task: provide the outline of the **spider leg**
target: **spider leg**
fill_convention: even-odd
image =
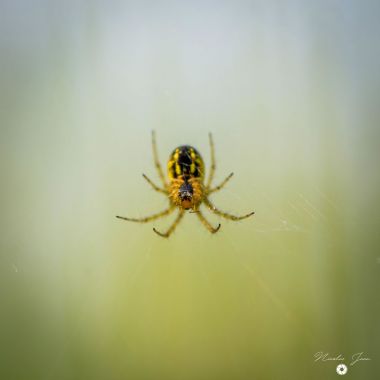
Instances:
[[[160,192],[166,195],[168,194],[167,190],[161,188],[154,184],[152,180],[151,180],[144,174],[142,174],[145,180],[152,186],[155,191]]]
[[[146,217],[140,218],[131,218],[120,216],[115,216],[118,218],[123,220],[136,222],[143,223],[149,222],[153,220],[155,220],[161,217],[165,216],[169,214],[174,210],[175,206],[171,205],[170,207],[165,210],[160,212]]]
[[[167,231],[164,233],[159,232],[156,228],[153,228],[153,231],[160,236],[166,238],[168,238],[175,229],[183,217],[184,215],[184,211],[182,210],[181,209],[177,217]]]
[[[245,215],[240,216],[236,216],[222,211],[217,209],[209,200],[206,196],[204,200],[204,201],[207,207],[214,213],[223,217],[227,219],[236,221],[241,220],[247,218],[255,213],[256,212],[252,212]]]
[[[208,190],[207,193],[210,194],[217,191],[221,190],[232,177],[234,173],[230,173],[219,185],[214,187],[214,188]]]
[[[156,132],[152,131],[152,147],[154,162],[155,165],[159,176],[165,188],[167,187],[166,181],[164,175],[160,162],[158,158],[157,146],[156,143],[155,133]]]
[[[216,228],[215,228],[211,226],[211,225],[206,219],[200,211],[198,210],[196,214],[202,223],[211,233],[215,233],[220,229],[221,225],[220,223]]]
[[[213,179],[215,171],[216,165],[215,160],[214,145],[212,135],[210,132],[209,134],[210,153],[211,157],[211,165],[209,174],[208,179],[206,184],[206,188],[209,188]]]

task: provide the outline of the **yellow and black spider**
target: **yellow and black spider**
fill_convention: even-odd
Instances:
[[[167,215],[174,211],[175,207],[179,209],[178,216],[168,230],[164,234],[153,228],[154,232],[163,237],[169,237],[184,216],[185,210],[190,210],[195,213],[206,228],[212,233],[216,233],[220,229],[220,224],[214,228],[205,218],[199,209],[202,202],[214,213],[228,219],[236,221],[247,218],[255,213],[253,212],[240,216],[235,216],[219,210],[212,204],[208,198],[209,195],[223,188],[226,183],[231,179],[233,173],[229,174],[218,186],[211,187],[211,183],[213,179],[216,165],[215,160],[213,139],[210,133],[209,137],[211,156],[211,168],[206,182],[204,182],[204,162],[198,151],[193,147],[186,145],[177,147],[170,156],[167,164],[169,183],[165,179],[158,157],[154,130],[152,133],[152,146],[154,162],[160,178],[162,182],[163,188],[156,185],[144,174],[142,175],[150,185],[158,192],[162,193],[169,198],[169,207],[165,210],[147,217],[139,218],[132,218],[117,216],[117,218],[129,221],[144,223],[154,220]]]

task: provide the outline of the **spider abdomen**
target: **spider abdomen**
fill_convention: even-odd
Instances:
[[[168,175],[170,180],[174,180],[180,178],[187,180],[191,178],[197,178],[202,181],[204,177],[204,163],[202,158],[198,151],[194,147],[187,145],[176,147],[172,153],[169,158],[167,168],[168,166]]]

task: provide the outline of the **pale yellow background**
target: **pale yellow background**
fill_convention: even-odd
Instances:
[[[0,262],[0,378],[5,380],[96,379],[167,380],[336,379],[335,362],[313,362],[317,351],[344,356],[347,366],[351,355],[362,351],[373,360],[348,367],[347,379],[379,379],[379,278],[380,274],[379,205],[379,120],[380,9],[378,1],[60,1],[5,1],[0,4],[1,251]],[[191,213],[168,241],[153,234],[152,226],[164,231],[174,217],[143,226],[117,220],[114,215],[143,216],[163,209],[168,202],[144,183],[142,172],[158,182],[152,161],[149,132],[156,129],[160,157],[164,165],[173,147],[183,144],[195,145],[209,165],[208,131],[214,133],[217,161],[217,182],[232,171],[236,174],[224,191],[211,197],[219,208],[239,214],[255,210],[255,217],[238,223],[223,221],[219,234],[211,236]],[[208,214],[215,225],[220,219]]]

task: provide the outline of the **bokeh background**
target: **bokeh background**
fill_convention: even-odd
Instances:
[[[336,362],[314,362],[314,354],[320,351],[336,356],[342,353],[348,366],[353,353],[361,352],[372,360],[349,366],[349,379],[379,379],[380,316],[379,287],[380,264],[379,175],[380,2],[376,1],[47,1],[0,1],[1,254],[0,259],[0,379],[90,379],[336,379]],[[142,172],[159,182],[151,159],[150,132],[157,131],[159,154],[164,165],[172,148],[182,144],[195,145],[209,165],[208,131],[214,133],[217,161],[217,182],[232,171],[236,174],[225,190],[211,197],[217,206],[229,212],[242,213],[255,210],[255,217],[238,223],[221,220],[221,232],[211,236],[191,213],[168,241],[153,234],[152,227],[164,230],[174,217],[144,225],[118,221],[114,215],[143,216],[165,208],[167,200],[144,183]],[[212,224],[219,220],[207,213]]]

